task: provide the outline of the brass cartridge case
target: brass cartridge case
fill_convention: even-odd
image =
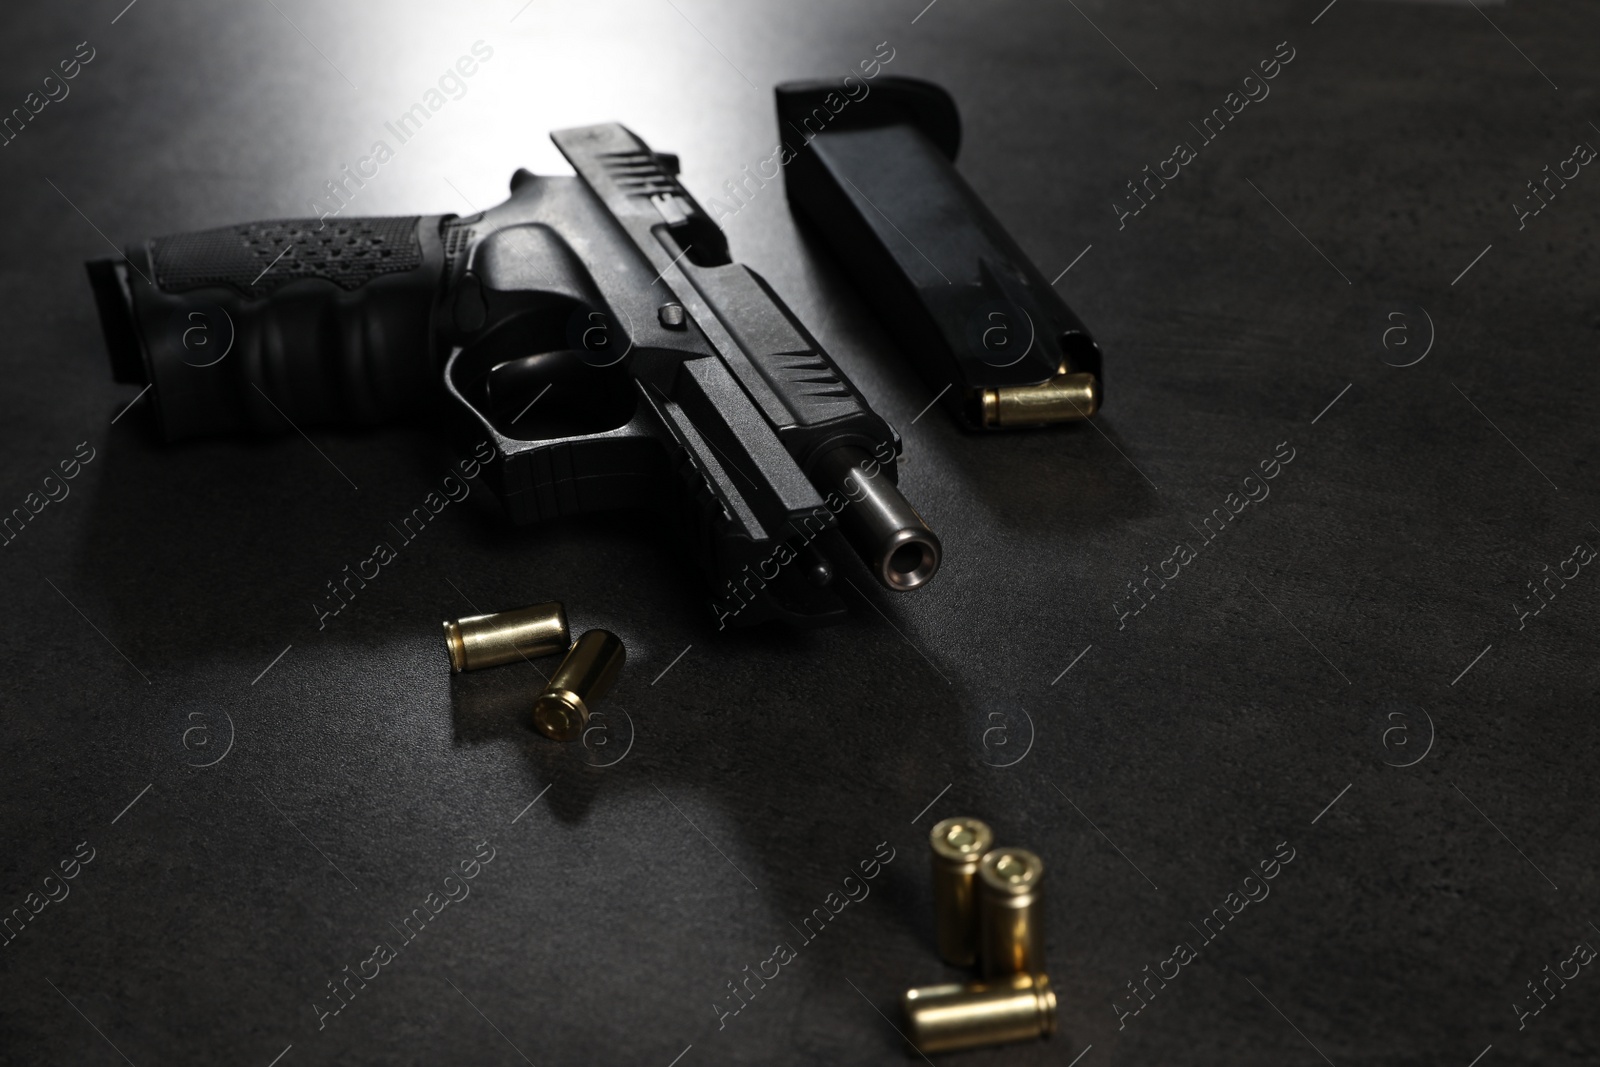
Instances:
[[[940,955],[950,964],[969,967],[976,962],[978,929],[976,880],[980,860],[993,844],[993,833],[986,823],[972,818],[957,817],[941,820],[930,832],[936,939]]]
[[[577,639],[536,701],[533,710],[534,724],[539,731],[554,740],[571,741],[579,739],[588,722],[593,704],[608,691],[624,663],[625,651],[620,638],[607,630],[589,630]]]
[[[982,976],[987,979],[1018,973],[1038,973],[1045,970],[1041,898],[1043,863],[1036,854],[1022,848],[1003,848],[988,852],[980,862],[978,879],[979,959]]]
[[[1019,974],[992,981],[962,984],[955,983],[910,989],[902,997],[909,1041],[922,1053],[934,1053],[1048,1037],[1056,1031],[1057,998],[1045,974]]]
[[[1036,425],[1086,419],[1094,414],[1100,406],[1101,387],[1097,376],[1088,372],[1060,373],[1040,385],[1005,387],[982,390],[980,396],[981,420],[984,427],[1007,427]]]
[[[570,638],[563,606],[560,602],[549,602],[518,609],[445,621],[442,626],[453,672],[470,671],[557,653],[568,646]]]

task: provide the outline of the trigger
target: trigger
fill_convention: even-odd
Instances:
[[[477,275],[469,271],[464,274],[456,289],[453,314],[456,329],[463,333],[474,333],[482,327],[487,318],[487,309],[481,283]]]

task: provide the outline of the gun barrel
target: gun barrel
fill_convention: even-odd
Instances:
[[[851,501],[838,516],[844,533],[884,587],[894,591],[908,591],[923,585],[937,572],[941,557],[941,541],[904,497],[875,459],[862,449],[843,445],[821,456],[815,466],[816,477],[831,489],[836,489]]]

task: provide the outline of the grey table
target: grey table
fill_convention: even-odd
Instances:
[[[0,39],[0,105],[53,95],[1,149],[6,324],[0,508],[43,505],[0,549],[4,587],[0,903],[13,916],[0,953],[0,1060],[10,1063],[882,1064],[915,1057],[895,1031],[901,990],[954,977],[932,950],[925,832],[941,816],[975,813],[1049,864],[1049,960],[1062,1005],[1053,1041],[968,1055],[970,1064],[1581,1064],[1600,1056],[1600,981],[1575,945],[1596,945],[1596,583],[1585,545],[1597,547],[1595,226],[1600,180],[1573,146],[1598,144],[1592,5],[1385,2],[788,4],[487,2],[471,5],[97,0],[12,7]],[[447,509],[336,616],[317,622],[326,586],[440,483],[454,457],[429,426],[159,446],[108,372],[81,262],[115,242],[257,218],[295,216],[478,42],[492,54],[359,192],[352,214],[466,211],[498,201],[514,168],[561,172],[547,129],[616,119],[683,159],[686,185],[707,199],[773,151],[775,82],[845,73],[883,49],[891,72],[940,80],[964,109],[962,171],[1094,331],[1106,352],[1108,404],[1093,426],[979,437],[955,429],[867,311],[773,183],[723,219],[736,255],[766,275],[905,438],[904,486],[946,542],[945,570],[923,592],[889,597],[850,566],[852,620],[824,632],[717,632],[682,556],[639,514],[512,532],[467,502]],[[605,745],[555,746],[527,726],[531,668],[449,676],[438,620],[555,597],[578,626],[616,629],[630,651]],[[878,863],[866,897],[803,925],[865,860]],[[783,942],[795,958],[751,998],[729,992]]]

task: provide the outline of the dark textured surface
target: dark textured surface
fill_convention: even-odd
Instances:
[[[96,56],[0,155],[6,223],[2,507],[19,506],[84,441],[95,457],[4,549],[1,905],[20,906],[82,841],[95,857],[0,953],[0,1060],[10,1063],[644,1063],[902,1063],[909,1053],[888,1023],[902,988],[947,977],[932,948],[923,833],[937,817],[971,811],[1050,864],[1049,953],[1063,1008],[1054,1042],[966,1056],[977,1063],[1459,1064],[1588,1064],[1600,1057],[1600,978],[1591,964],[1520,1031],[1513,1001],[1596,930],[1596,576],[1588,566],[1520,629],[1512,604],[1595,529],[1597,175],[1588,167],[1520,231],[1510,202],[1582,140],[1597,144],[1593,51],[1600,15],[1578,1],[1484,6],[1338,0],[1237,5],[922,3],[483,5],[189,5],[115,0],[9,9],[0,41],[0,103],[14,107],[87,37]],[[766,275],[907,440],[904,485],[947,544],[945,571],[917,595],[883,597],[852,564],[854,620],[818,634],[715,634],[680,558],[637,517],[510,533],[467,504],[452,505],[319,632],[313,602],[440,481],[453,459],[426,427],[157,447],[108,374],[80,261],[139,237],[296,215],[480,38],[494,55],[357,196],[350,215],[467,211],[499,200],[514,167],[559,171],[547,129],[616,118],[683,159],[686,185],[704,199],[773,151],[772,84],[849,70],[888,40],[892,72],[940,79],[964,108],[963,172],[1052,279],[1086,248],[1059,286],[1107,350],[1108,406],[1096,429],[980,437],[958,432],[892,351],[770,185],[725,222],[735,254]],[[544,742],[526,724],[531,668],[449,678],[439,619],[553,598],[565,601],[575,629],[609,626],[625,638],[630,660],[610,707],[637,732],[595,752]],[[1119,231],[1113,201],[1285,39],[1296,58],[1173,183]],[[315,1002],[487,840],[495,858],[320,1031]],[[884,841],[897,851],[866,897],[804,944],[794,926]],[[1191,929],[1285,840],[1296,857],[1211,945]],[[1208,547],[1194,530],[1283,441],[1294,458]],[[1201,953],[1119,1032],[1116,998],[1183,939]],[[798,956],[719,1030],[717,997],[782,941]],[[1114,603],[1181,542],[1198,556],[1121,630]],[[1425,328],[1423,307],[1438,339],[1414,367],[1380,361],[1382,327],[1403,321],[1421,352]]]

